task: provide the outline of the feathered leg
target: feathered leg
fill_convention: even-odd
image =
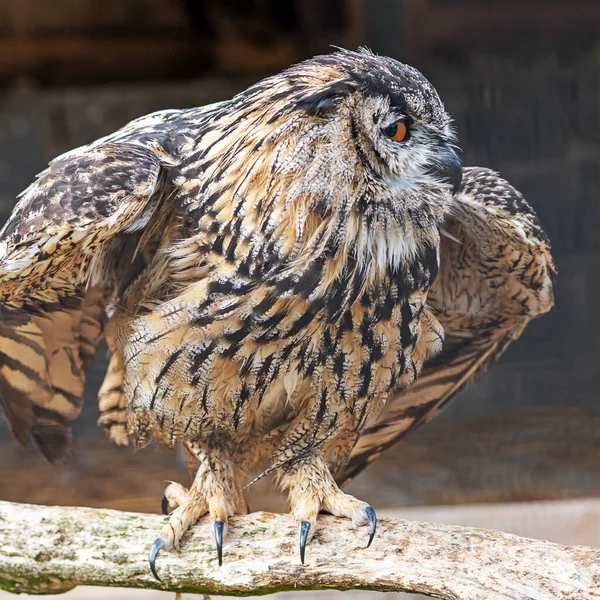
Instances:
[[[161,502],[161,507],[163,515],[168,515],[171,510],[175,509],[184,502],[189,489],[176,482],[170,482],[163,494]],[[185,446],[184,447],[190,471],[192,478],[199,468],[199,462],[195,455]],[[243,490],[239,488],[238,493],[239,498],[236,508],[236,514],[248,514],[250,510],[243,496]],[[240,469],[240,465],[241,461],[236,461],[236,469],[238,472],[236,476],[236,484],[244,480],[245,470]]]

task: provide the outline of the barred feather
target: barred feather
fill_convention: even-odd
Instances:
[[[337,478],[341,485],[348,482],[385,450],[393,446],[412,430],[431,419],[442,406],[500,357],[509,344],[519,337],[530,320],[547,312],[553,305],[552,283],[556,273],[548,241],[533,210],[517,190],[492,170],[481,168],[464,168],[462,187],[444,225],[451,235],[442,239],[440,251],[440,272],[429,294],[429,302],[446,334],[441,353],[426,363],[419,379],[409,390],[398,390],[390,399],[384,410],[362,433],[347,464],[339,466]]]

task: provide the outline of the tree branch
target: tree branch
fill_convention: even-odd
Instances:
[[[419,592],[445,599],[558,599],[585,600],[600,597],[600,550],[586,547],[570,547],[486,530],[382,519],[372,548],[364,549],[368,535],[364,528],[354,529],[349,521],[329,516],[319,517],[319,529],[307,550],[307,565],[301,566],[298,556],[296,527],[290,516],[258,513],[232,519],[224,550],[224,565],[219,569],[210,529],[205,518],[184,538],[181,551],[160,553],[156,564],[163,584],[153,579],[148,568],[147,553],[163,522],[160,516],[83,508],[38,506],[0,502],[0,587],[13,592],[59,593],[80,585],[132,587],[215,594],[259,594],[292,589],[352,589]]]

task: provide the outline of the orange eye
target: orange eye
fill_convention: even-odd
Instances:
[[[396,129],[395,134],[391,137],[396,141],[402,141],[405,139],[407,132],[407,127],[404,121],[399,121],[396,125]]]
[[[388,126],[383,129],[384,134],[396,141],[400,142],[405,140],[408,136],[408,129],[406,121],[401,120]]]

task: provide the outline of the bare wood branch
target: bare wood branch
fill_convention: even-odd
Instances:
[[[419,592],[445,599],[560,599],[583,600],[600,598],[600,549],[572,547],[485,530],[384,519],[380,521],[376,538],[371,548],[364,549],[368,533],[363,529],[355,529],[348,521],[328,516],[320,517],[318,533],[307,549],[307,564],[302,567],[298,558],[296,528],[290,516],[258,513],[232,519],[225,547],[224,564],[219,569],[208,522],[203,519],[184,540],[181,551],[160,554],[157,563],[163,582],[159,583],[152,578],[148,569],[147,552],[163,521],[161,516],[84,508],[40,506],[0,502],[0,587],[14,592],[57,593],[82,585],[132,587],[219,594],[259,594],[292,589],[352,589]]]

